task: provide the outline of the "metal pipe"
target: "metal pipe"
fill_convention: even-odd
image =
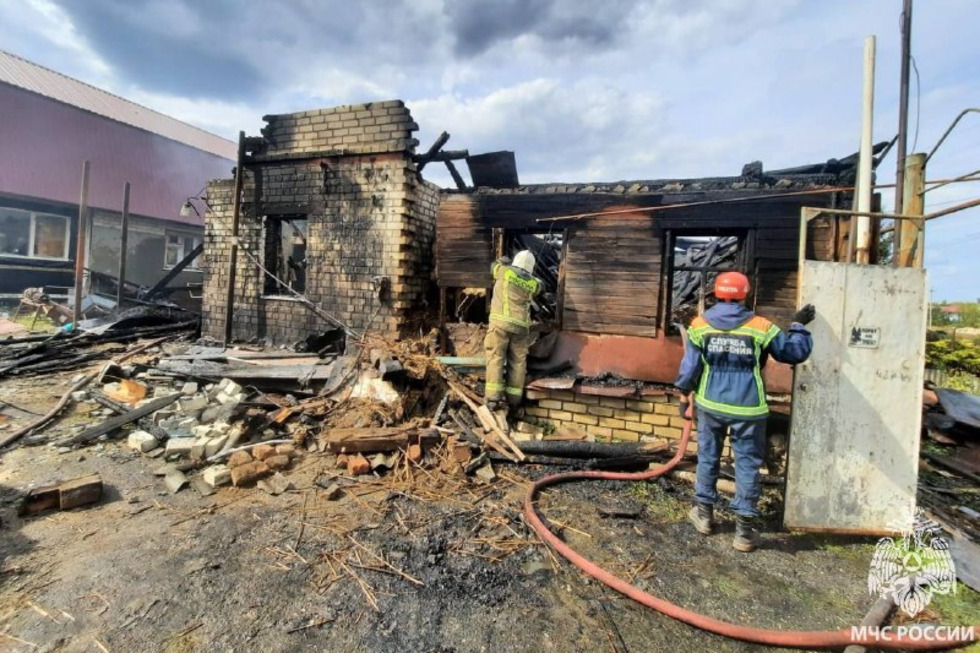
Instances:
[[[873,35],[866,37],[864,51],[864,76],[862,102],[862,120],[857,190],[857,213],[868,213],[871,208],[872,180],[872,159],[873,155],[872,144],[874,97],[874,85],[876,40]],[[862,215],[857,220],[855,234],[855,263],[866,264],[870,263],[871,235],[871,222],[869,217]]]
[[[130,193],[130,182],[126,181],[124,185],[123,196],[123,204],[121,222],[120,256],[118,270],[117,281],[118,282],[116,311],[120,310],[122,305],[124,290],[126,272],[128,241],[128,232]]]
[[[85,243],[85,231],[87,227],[88,197],[90,169],[90,161],[84,160],[82,168],[82,177],[77,228],[74,294],[75,292],[72,331],[76,330],[81,319],[81,308],[83,288]]]
[[[963,110],[953,121],[936,144],[926,157],[926,164],[929,161],[946,139],[962,118],[969,113],[980,113],[980,107],[976,107],[974,108],[968,108]]]

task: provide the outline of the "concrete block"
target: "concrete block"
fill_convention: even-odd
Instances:
[[[165,454],[169,456],[190,457],[195,439],[191,437],[181,438],[171,438],[167,440]]]
[[[204,482],[213,487],[217,487],[231,483],[231,470],[225,465],[213,465],[204,469],[202,475]]]
[[[128,437],[127,442],[131,449],[144,453],[150,451],[158,446],[158,440],[151,434],[142,430],[138,430],[131,433]]]
[[[229,438],[229,434],[224,434],[217,436],[211,436],[205,446],[205,457],[209,457],[218,453],[226,444]]]
[[[212,432],[212,427],[209,425],[199,425],[192,428],[191,431],[195,437],[200,438],[207,438],[211,436]]]
[[[153,419],[154,423],[162,428],[168,428],[162,423],[173,418],[175,414],[172,410],[162,409],[153,414]]]
[[[185,474],[179,470],[173,469],[164,476],[164,481],[169,491],[173,494],[175,494],[185,487],[189,482],[189,480]]]
[[[185,382],[181,388],[181,394],[185,396],[191,396],[195,395],[198,391],[198,382]]]
[[[186,416],[182,416],[178,419],[176,424],[178,428],[190,430],[199,425],[199,421],[196,415],[188,415]]]
[[[190,458],[194,460],[202,460],[205,456],[205,451],[207,446],[210,441],[210,437],[206,436],[195,438],[191,447]]]
[[[202,411],[208,407],[208,397],[201,395],[194,395],[183,399],[178,400],[178,408],[180,412],[185,414]]]
[[[77,403],[82,402],[88,400],[89,396],[87,392],[82,390],[71,393],[72,399]]]

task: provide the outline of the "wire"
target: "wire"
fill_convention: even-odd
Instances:
[[[921,110],[921,91],[920,76],[915,57],[910,55],[910,60],[912,64],[916,80],[916,117],[914,137],[911,151],[915,152],[919,133]]]

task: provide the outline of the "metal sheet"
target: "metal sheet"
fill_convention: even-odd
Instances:
[[[896,524],[910,523],[915,509],[921,413],[926,315],[926,279],[924,270],[805,261],[801,283],[802,302],[815,304],[819,313],[812,327],[815,351],[809,361],[797,367],[794,388],[792,435],[790,440],[784,521],[787,527],[826,532],[891,533]]]
[[[945,413],[959,423],[968,427],[980,428],[980,397],[960,391],[947,388],[937,388],[935,391],[939,401]]]

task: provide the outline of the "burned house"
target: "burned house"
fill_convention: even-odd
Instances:
[[[673,382],[683,350],[681,330],[697,311],[713,301],[710,292],[717,272],[732,269],[747,273],[753,285],[749,306],[786,328],[796,307],[801,206],[834,207],[850,201],[850,196],[835,189],[849,183],[854,169],[846,162],[832,162],[828,165],[764,173],[759,163],[747,166],[740,177],[582,184],[547,184],[443,191],[436,227],[437,281],[442,300],[444,327],[451,331],[456,321],[478,321],[486,317],[486,303],[472,298],[486,296],[492,286],[490,264],[497,257],[530,246],[544,263],[539,271],[549,291],[536,308],[543,332],[555,332],[530,366],[541,378],[528,384],[529,414],[554,423],[572,425],[596,438],[635,440],[647,437],[680,437],[681,421],[665,387]],[[806,257],[834,261],[847,245],[846,226],[826,218],[810,224]],[[776,394],[791,392],[791,368],[770,360],[765,370],[769,391]]]
[[[99,280],[118,273],[124,183],[131,182],[131,193],[126,276],[131,285],[152,286],[199,246],[202,240],[204,203],[197,197],[208,179],[228,173],[235,153],[234,143],[0,50],[0,101],[4,119],[0,124],[3,155],[0,159],[0,298],[16,299],[26,287],[41,287],[54,296],[63,295],[73,286],[83,161],[90,160],[90,178],[86,216],[85,267]],[[179,301],[188,299],[188,284],[201,284],[199,259],[170,281],[182,290],[170,298]]]
[[[204,333],[216,339],[248,340],[258,338],[277,344],[296,342],[332,326],[393,336],[424,333],[437,316],[448,354],[454,354],[452,333],[459,324],[486,323],[492,283],[489,266],[496,257],[527,248],[535,251],[546,293],[534,310],[543,341],[534,351],[538,379],[529,385],[529,414],[552,422],[574,424],[594,437],[638,440],[642,436],[678,436],[681,429],[666,388],[673,380],[683,351],[682,326],[708,302],[714,276],[726,268],[744,271],[754,283],[749,305],[785,328],[796,306],[801,206],[833,207],[849,204],[854,161],[846,160],[791,170],[765,172],[755,163],[735,177],[610,183],[518,185],[511,155],[466,157],[478,186],[469,189],[456,173],[457,189],[440,189],[421,177],[413,132],[418,128],[402,101],[386,101],[266,117],[261,137],[241,137],[241,195],[236,207],[235,179],[215,180],[208,187],[209,214],[206,223]],[[829,218],[810,222],[807,257],[836,261],[847,246],[847,226]],[[790,392],[790,368],[772,362],[765,369],[771,393]],[[480,354],[479,338],[472,338],[466,355]]]
[[[371,330],[392,335],[408,329],[415,314],[424,306],[433,265],[432,250],[440,189],[420,177],[413,159],[416,124],[402,101],[387,101],[267,117],[262,137],[243,138],[241,203],[235,210],[235,179],[211,181],[207,190],[209,209],[205,235],[206,274],[203,331],[214,338],[250,339],[258,337],[273,343],[295,342],[339,323],[356,332]]]

